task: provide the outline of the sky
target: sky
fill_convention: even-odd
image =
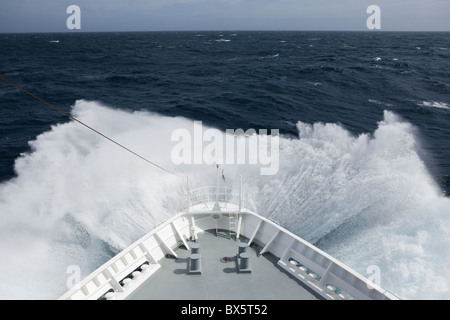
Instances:
[[[377,5],[380,9],[380,25],[382,31],[450,31],[450,0],[240,0],[0,0],[0,33],[19,32],[94,32],[117,31],[163,31],[218,30],[300,30],[359,31],[368,30],[366,23],[371,14],[367,13],[367,8],[371,5]],[[66,12],[69,5],[77,5],[80,9],[80,30],[68,29],[66,22],[71,15]]]

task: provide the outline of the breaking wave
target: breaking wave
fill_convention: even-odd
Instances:
[[[386,112],[374,133],[355,136],[338,124],[309,124],[298,122],[299,138],[280,137],[280,151],[279,172],[272,176],[261,176],[259,167],[252,165],[224,165],[227,182],[232,185],[239,175],[243,176],[244,190],[251,195],[256,210],[333,255],[365,276],[368,265],[378,265],[381,271],[381,286],[409,299],[448,299],[450,282],[446,276],[450,270],[450,256],[447,249],[450,236],[449,200],[443,196],[420,157],[420,149],[414,127],[391,112]],[[15,163],[16,177],[0,185],[0,252],[4,262],[0,267],[0,294],[2,299],[56,299],[66,291],[67,267],[73,265],[80,266],[83,278],[125,247],[183,207],[186,181],[152,166],[74,122],[54,126],[30,142],[31,152],[22,155]],[[177,128],[192,130],[193,121],[182,117],[167,117],[147,112],[132,112],[113,109],[95,102],[77,101],[72,112],[74,116],[152,161],[182,176],[189,176],[191,183],[201,185],[215,183],[215,165],[173,165],[170,156],[173,145],[170,134]]]

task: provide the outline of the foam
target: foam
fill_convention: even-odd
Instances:
[[[424,102],[417,104],[420,106],[430,107],[433,108],[437,108],[450,110],[450,106],[447,103],[434,101],[422,101]]]
[[[449,200],[442,195],[419,156],[415,128],[390,112],[386,112],[375,133],[356,136],[337,124],[309,124],[298,122],[299,139],[280,137],[280,170],[276,176],[259,176],[259,167],[247,165],[224,165],[227,184],[234,184],[239,175],[243,176],[244,190],[252,196],[253,209],[279,222],[285,227],[334,255],[364,275],[369,265],[378,265],[381,271],[381,285],[406,298],[435,298],[448,299],[450,281],[446,277],[450,263],[447,245],[450,238]],[[15,165],[17,177],[0,185],[0,252],[3,262],[0,266],[0,299],[56,299],[67,290],[67,266],[78,265],[84,277],[121,250],[184,206],[185,180],[168,174],[134,156],[76,123],[69,122],[53,126],[30,143],[33,151],[17,159]],[[179,117],[164,117],[153,113],[116,110],[91,101],[76,101],[72,113],[79,119],[156,163],[183,176],[188,175],[193,185],[214,185],[216,168],[208,165],[175,166],[170,160],[172,131],[178,128],[192,128],[192,120]]]

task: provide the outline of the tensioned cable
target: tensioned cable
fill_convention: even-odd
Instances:
[[[70,119],[77,122],[82,125],[96,133],[106,139],[136,156],[143,160],[164,171],[175,176],[182,177],[166,169],[142,156],[121,144],[90,126],[86,124],[80,120],[65,112],[59,108],[52,105],[41,98],[30,92],[12,81],[1,75],[0,76],[1,79],[38,100],[44,103]]]

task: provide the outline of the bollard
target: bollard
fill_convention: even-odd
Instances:
[[[200,262],[201,256],[202,255],[194,253],[196,254],[191,254],[190,258],[189,259],[189,274],[201,274],[201,260]]]
[[[240,255],[242,253],[247,251],[248,245],[247,243],[241,242],[240,242],[238,246],[238,254]]]
[[[250,273],[251,271],[249,263],[250,254],[246,252],[242,252],[238,257],[238,271],[241,273]]]
[[[199,254],[200,246],[198,243],[194,243],[190,245],[191,249],[191,254]]]

